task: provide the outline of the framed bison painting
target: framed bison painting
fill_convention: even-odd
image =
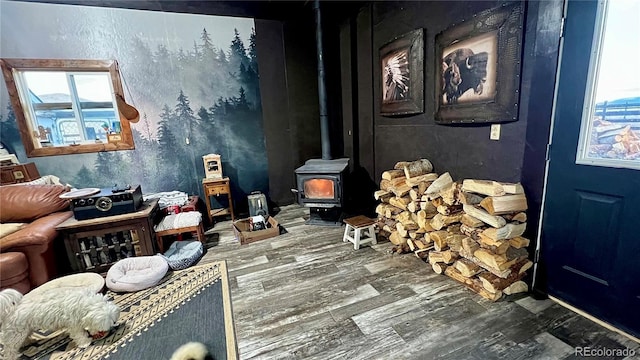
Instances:
[[[424,113],[424,29],[417,29],[394,39],[380,48],[381,98],[381,116],[397,116]]]
[[[454,26],[437,35],[435,41],[436,46],[435,87],[436,121],[440,123],[467,123],[488,122],[493,123],[517,121],[518,113],[522,43],[523,12],[521,2],[516,4],[488,10],[476,15],[470,20]]]

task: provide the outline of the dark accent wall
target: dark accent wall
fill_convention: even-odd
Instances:
[[[471,20],[474,14],[512,2],[492,1],[373,2],[363,6],[358,14],[343,22],[339,41],[342,52],[342,88],[350,91],[342,94],[345,148],[355,160],[354,168],[367,173],[372,181],[379,182],[383,171],[391,169],[396,162],[426,157],[432,161],[437,173],[450,172],[456,181],[466,178],[487,179],[523,183],[529,201],[527,237],[536,239],[544,184],[545,155],[551,121],[562,12],[562,0],[524,2],[525,11],[523,38],[521,79],[518,121],[502,124],[500,141],[489,140],[490,124],[449,126],[435,124],[434,117],[436,96],[434,84],[435,50],[435,35],[454,24]],[[381,73],[379,69],[379,48],[396,37],[420,27],[425,28],[425,112],[418,115],[392,118],[380,116]],[[532,241],[530,253],[534,253],[536,241]]]
[[[318,107],[315,39],[313,29],[313,20],[310,16],[307,21],[285,22],[269,20],[256,20],[257,51],[259,56],[265,56],[259,62],[259,71],[263,72],[260,78],[261,94],[263,101],[263,119],[269,165],[269,184],[271,200],[279,204],[291,204],[294,200],[294,196],[290,189],[296,188],[294,170],[308,159],[321,156],[319,112]]]
[[[526,126],[526,119],[521,118],[518,122],[502,124],[500,141],[489,140],[490,125],[468,126],[447,126],[439,125],[434,122],[435,103],[436,96],[434,87],[435,47],[435,35],[451,26],[464,20],[470,20],[473,15],[486,9],[499,6],[501,2],[475,2],[414,2],[398,3],[374,2],[372,8],[372,47],[369,58],[373,59],[373,95],[370,99],[374,114],[375,180],[379,181],[382,171],[392,168],[397,161],[410,160],[425,157],[431,160],[436,171],[440,173],[449,171],[454,179],[473,178],[483,178],[507,181],[520,181]],[[379,69],[379,60],[378,49],[394,38],[417,28],[425,28],[425,114],[400,118],[388,118],[380,115],[381,74]],[[363,53],[363,61],[369,66],[369,61]]]

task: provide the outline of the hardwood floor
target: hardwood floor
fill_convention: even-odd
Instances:
[[[549,300],[541,301],[522,295],[491,303],[445,276],[435,274],[428,265],[413,255],[391,255],[391,244],[387,242],[354,250],[352,244],[342,242],[343,227],[324,227],[304,225],[309,210],[293,204],[283,208],[275,217],[287,232],[276,237],[241,246],[233,238],[230,221],[220,222],[207,231],[207,252],[201,262],[224,259],[228,265],[240,359],[573,359],[578,359],[574,347],[621,349],[630,348],[640,355],[640,344],[607,329]]]

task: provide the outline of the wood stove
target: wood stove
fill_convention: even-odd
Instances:
[[[331,159],[331,145],[329,135],[329,124],[327,106],[327,96],[325,83],[322,38],[322,24],[319,0],[315,0],[313,4],[316,27],[316,40],[318,67],[318,87],[321,143],[322,147],[322,159],[310,159],[302,166],[295,170],[297,189],[292,189],[298,193],[298,200],[299,204],[310,208],[310,218],[306,224],[338,226],[342,226],[342,208],[344,204],[344,181],[349,162],[349,158]]]
[[[349,164],[349,158],[343,158],[339,159],[328,160],[320,159],[310,159],[302,166],[295,170],[298,198],[299,204],[310,208],[310,218],[306,224],[319,225],[326,225],[341,226],[342,216],[342,208],[344,204],[344,188],[345,174]]]

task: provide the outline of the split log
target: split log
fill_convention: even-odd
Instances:
[[[403,211],[395,216],[395,220],[401,222],[407,222],[412,221],[412,217],[410,212],[408,211]]]
[[[440,191],[450,185],[453,181],[450,174],[446,172],[436,179],[426,190],[426,194],[429,199],[434,199],[440,196]]]
[[[429,248],[434,248],[431,246],[429,246],[422,241],[423,240],[417,239],[413,241],[415,242],[414,243],[417,248],[421,250]]]
[[[463,205],[464,212],[496,228],[502,227],[506,225],[506,220],[499,216],[490,215],[485,211],[472,205]],[[394,204],[390,202],[393,198],[389,201],[392,205]]]
[[[474,228],[467,226],[463,224],[463,225],[460,226],[460,231],[465,235],[477,241],[480,240],[480,235],[484,229],[482,228]]]
[[[426,183],[427,188],[434,180],[435,180],[440,176],[436,173],[428,173],[430,174],[426,174],[410,178],[405,178],[405,183],[409,186],[418,186],[422,183]],[[424,190],[421,192],[424,193]]]
[[[431,219],[423,219],[419,218],[417,222],[421,230],[422,229],[426,232],[424,233],[429,233],[437,230],[433,228],[430,223]]]
[[[419,211],[420,207],[420,202],[416,201],[413,201],[408,204],[407,205],[407,210],[408,210],[413,213],[417,213]]]
[[[403,197],[406,195],[408,195],[412,188],[405,184],[403,183],[396,186],[391,186],[389,190],[394,193],[397,197]]]
[[[405,238],[409,237],[408,232],[409,231],[417,230],[418,229],[418,225],[412,222],[406,221],[408,222],[399,222],[396,224],[396,228],[400,236],[405,237]]]
[[[464,191],[476,193],[489,196],[502,196],[506,194],[521,194],[525,192],[521,184],[507,183],[502,183],[488,180],[484,180],[464,179],[462,189]]]
[[[482,248],[474,252],[474,256],[480,260],[484,264],[493,269],[501,270],[505,270],[507,268],[511,265],[507,260],[505,254],[497,254],[483,248]]]
[[[430,186],[432,182],[430,181],[422,181],[418,184],[418,188],[417,192],[421,195],[425,193],[425,192],[429,185]],[[408,182],[407,185],[414,186],[410,184]]]
[[[473,257],[474,252],[480,248],[480,245],[474,240],[471,238],[467,237],[462,240],[462,248],[460,252],[462,254],[463,252],[467,254],[468,254],[468,256],[464,256],[465,258],[469,258]]]
[[[523,281],[517,281],[508,287],[503,290],[503,294],[510,295],[523,292],[527,292],[528,290],[528,285]]]
[[[409,245],[409,249],[413,252],[417,250],[418,250],[417,245],[416,247],[413,241],[414,240],[408,239],[406,240],[408,247]]]
[[[433,166],[431,162],[427,159],[421,159],[414,161],[404,165],[403,168],[406,179],[421,175],[428,174],[433,170]]]
[[[523,276],[524,278],[524,273],[513,272],[506,278],[501,278],[489,272],[484,272],[478,275],[478,277],[481,281],[484,288],[489,291],[493,293],[498,291],[502,291],[509,286],[515,282],[519,281]]]
[[[528,247],[530,243],[530,240],[526,238],[519,236],[518,236],[508,240],[511,246],[518,249]]]
[[[420,209],[426,213],[426,218],[432,218],[438,213],[437,211],[437,207],[433,205],[430,201],[420,201]]]
[[[428,233],[431,240],[432,240],[434,245],[434,249],[437,251],[442,251],[446,249],[447,245],[447,240],[445,240],[449,237],[449,233],[445,231],[435,231],[435,232]]]
[[[509,214],[501,215],[508,221],[512,221],[522,223],[527,222],[527,216],[525,212],[519,212],[521,213],[513,214]]]
[[[431,201],[432,205],[437,208],[437,207],[446,205],[442,199],[443,198],[439,197],[432,199],[429,200],[429,198],[426,194],[422,199],[424,201],[426,197],[427,201]]]
[[[392,188],[395,187],[402,185],[406,185],[404,178],[400,177],[401,178],[395,178],[390,180],[384,179],[383,178],[380,182],[380,189],[382,190],[391,191]]]
[[[431,251],[429,254],[429,263],[431,264],[440,262],[441,263],[451,264],[456,260],[458,256],[456,254],[449,250],[444,250],[446,251]]]
[[[407,206],[411,201],[410,197],[393,197],[389,199],[389,204],[390,204],[403,210],[407,210]]]
[[[460,203],[458,199],[458,192],[460,191],[461,185],[458,183],[454,182],[440,190],[440,195],[446,205],[459,205]]]
[[[458,252],[461,250],[462,246],[462,242],[466,237],[465,235],[457,234],[453,234],[446,237],[445,241],[449,248],[453,251]]]
[[[483,199],[483,197],[473,193],[469,192],[462,191],[462,186],[457,194],[457,199],[460,204],[473,205],[479,204]]]
[[[482,269],[478,265],[467,259],[458,259],[453,265],[463,276],[468,278],[480,273]]]
[[[436,207],[437,212],[443,215],[451,215],[456,214],[462,211],[463,208],[462,205],[441,205]]]
[[[389,237],[390,242],[395,245],[399,245],[406,244],[406,239],[400,236],[398,232],[396,231],[392,231]]]
[[[390,180],[401,177],[404,177],[404,171],[399,169],[396,169],[392,170],[388,170],[383,172],[382,175],[382,179]]]
[[[495,241],[486,237],[482,234],[480,234],[480,238],[479,243],[481,247],[487,249],[496,254],[506,254],[506,253],[510,247],[510,244],[508,240],[499,240]]]
[[[517,195],[491,196],[487,197],[480,202],[480,204],[490,215],[499,215],[512,213],[527,210],[527,200],[525,194],[515,194]]]
[[[384,190],[379,190],[375,192],[374,193],[374,199],[377,200],[378,200],[384,203],[388,202],[389,198],[390,198],[394,195],[388,191]]]
[[[461,218],[461,223],[469,227],[474,228],[484,226],[484,222],[480,221],[482,220],[477,219],[472,216],[468,214],[464,214]]]
[[[394,215],[398,214],[402,212],[402,209],[399,208],[389,204],[383,203],[376,205],[376,213],[382,216],[387,216],[385,217],[390,218]],[[391,216],[386,215],[390,212]]]
[[[477,293],[481,296],[487,299],[492,301],[496,301],[502,297],[502,292],[495,293],[491,293],[484,289],[479,281],[475,281],[472,279],[465,277],[454,267],[451,266],[446,268],[444,273],[451,278],[465,285],[472,290]]]
[[[496,254],[492,252],[482,248],[475,251],[474,256],[489,267],[493,269],[500,270],[506,270],[518,261],[528,256],[527,250],[521,249],[515,249],[510,247],[505,254]]]
[[[430,224],[433,229],[438,230],[439,230],[446,226],[454,223],[459,222],[462,215],[460,214],[456,215],[446,216],[443,215],[438,213],[431,219]]]
[[[432,263],[431,265],[434,272],[438,274],[443,274],[447,267],[448,266],[442,263]]]
[[[451,234],[458,234],[462,235],[462,233],[460,229],[461,225],[462,224],[454,224],[447,226],[446,231]]]
[[[524,189],[520,183],[500,183],[503,188],[504,192],[507,194],[524,194]]]
[[[500,196],[505,195],[504,189],[500,183],[494,181],[484,180],[465,179],[463,181],[462,190],[468,192],[472,192],[484,195],[493,196]]]
[[[410,163],[409,161],[399,161],[401,162],[397,162],[394,166],[394,169],[399,170],[403,170],[406,165]],[[403,172],[404,174],[404,171]]]
[[[510,239],[519,236],[523,234],[526,228],[526,223],[516,224],[510,223],[498,229],[494,228],[490,228],[483,231],[483,235],[494,240],[499,240]]]

